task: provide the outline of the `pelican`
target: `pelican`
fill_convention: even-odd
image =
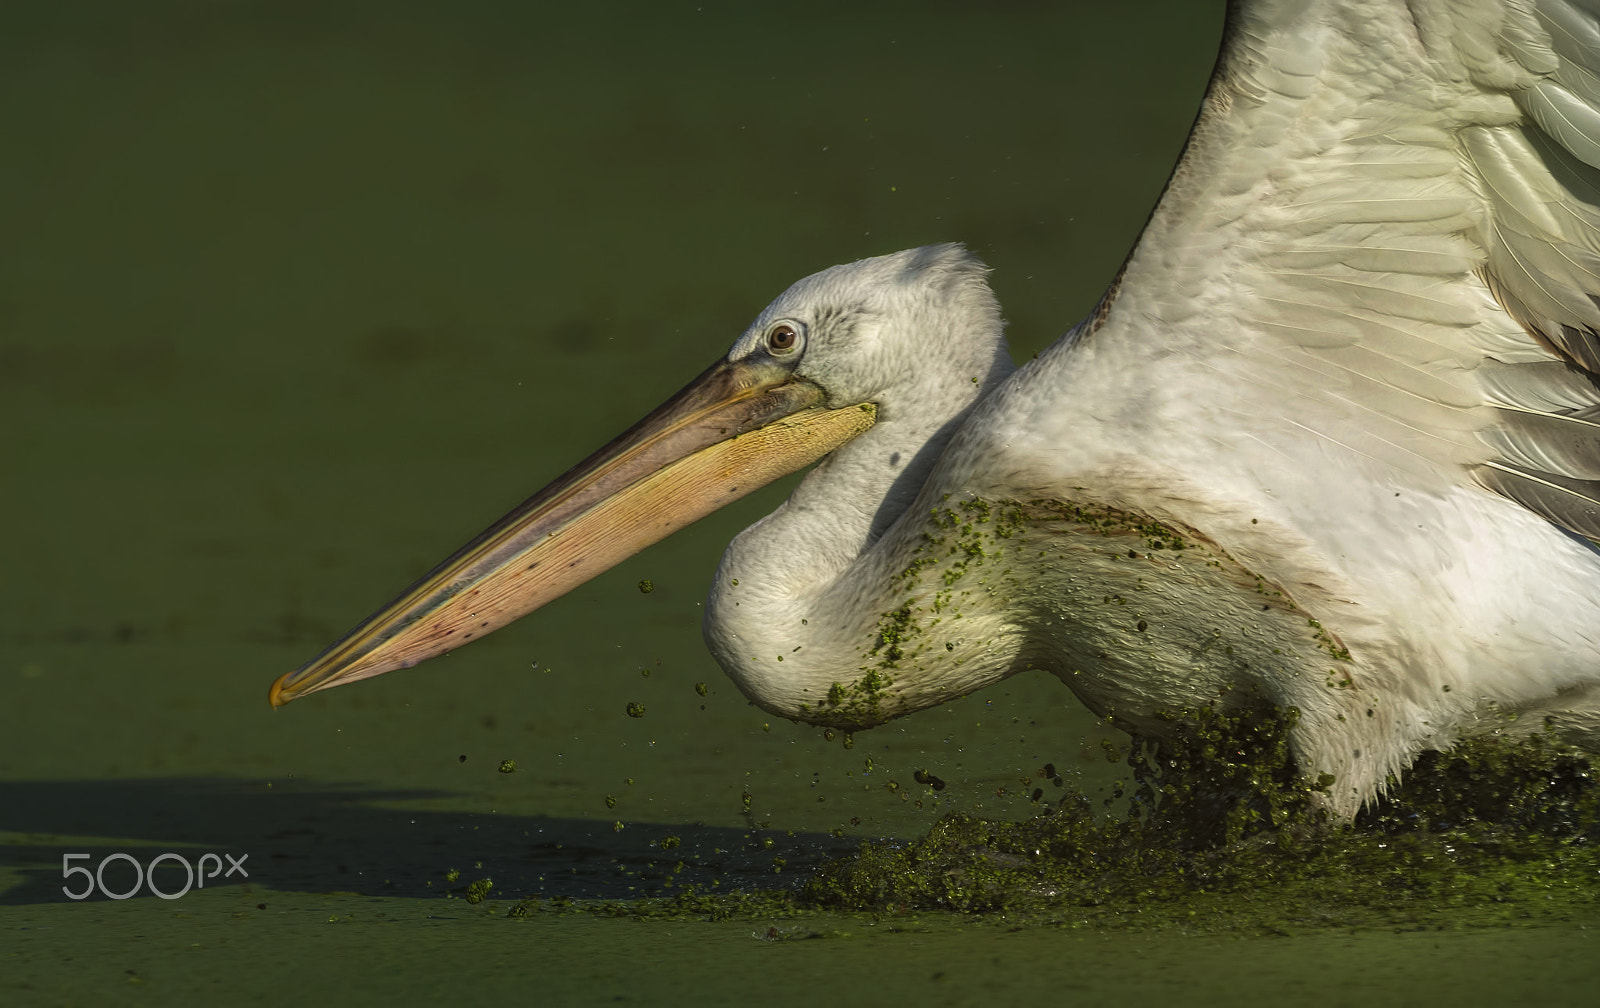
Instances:
[[[1332,776],[1327,807],[1348,818],[1419,754],[1476,732],[1553,730],[1587,747],[1600,743],[1600,284],[1600,1],[1586,0],[1242,0],[1231,5],[1222,54],[1185,150],[1142,236],[1092,315],[1023,367],[1013,368],[984,266],[960,245],[933,245],[826,269],[786,289],[706,372],[632,428],[517,508],[320,656],[273,683],[271,703],[418,664],[520,617],[670,533],[776,477],[816,463],[783,505],[732,541],[711,586],[703,630],[710,650],[749,699],[775,716],[858,729],[950,700],[1029,668],[1053,671],[1089,709],[1129,728],[1159,734],[1169,711],[1265,703],[1299,711],[1289,740],[1301,773]]]

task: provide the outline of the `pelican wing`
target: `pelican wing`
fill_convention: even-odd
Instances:
[[[1434,0],[1307,3],[1266,0],[1235,7],[1221,61],[1183,161],[1100,318],[1157,363],[1174,355],[1250,393],[1203,406],[1212,410],[1271,410],[1275,425],[1222,420],[1212,427],[1271,442],[1275,430],[1313,436],[1386,466],[1456,482],[1469,470],[1482,484],[1575,533],[1600,537],[1600,0]]]
[[[1501,456],[1477,470],[1484,483],[1570,530],[1600,539],[1600,400],[1596,375],[1600,370],[1600,75],[1600,4],[1545,0],[1532,12],[1509,12],[1497,36],[1486,36],[1484,44],[1495,40],[1515,67],[1528,76],[1509,91],[1524,117],[1518,125],[1464,130],[1462,147],[1492,212],[1484,243],[1487,256],[1482,272],[1497,300],[1537,346],[1500,353],[1482,369],[1482,382],[1501,419],[1484,434]]]

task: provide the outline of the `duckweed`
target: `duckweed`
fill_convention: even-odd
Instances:
[[[1030,777],[1059,787],[1052,802],[1032,788],[1042,813],[1022,822],[994,821],[963,813],[947,814],[917,841],[866,841],[857,855],[825,865],[798,889],[705,892],[689,884],[672,896],[626,901],[522,900],[507,916],[570,911],[639,918],[771,921],[841,911],[899,918],[918,913],[959,913],[980,922],[1122,929],[1286,933],[1349,927],[1456,928],[1517,926],[1592,916],[1600,897],[1600,800],[1591,757],[1546,735],[1468,740],[1447,753],[1425,753],[1389,794],[1349,824],[1331,822],[1322,810],[1321,793],[1335,782],[1326,774],[1308,782],[1297,773],[1286,741],[1296,711],[1257,710],[1230,713],[1202,710],[1169,717],[1162,741],[1135,738],[1128,748],[1106,745],[1108,759],[1128,763],[1133,778],[1125,796],[1098,803],[1075,791],[1049,763]],[[788,859],[764,836],[755,847],[772,851],[772,870],[788,875]]]
[[[1137,739],[1130,755],[1135,787],[1119,811],[1101,810],[1071,789],[1047,813],[1023,822],[998,822],[958,813],[947,815],[915,843],[865,843],[859,855],[823,867],[800,896],[807,905],[878,913],[929,910],[1028,916],[1041,923],[1148,928],[1165,926],[1268,929],[1373,925],[1457,926],[1494,925],[1591,913],[1600,893],[1600,806],[1590,756],[1547,737],[1469,740],[1447,754],[1425,753],[1402,783],[1350,825],[1329,822],[1318,795],[1334,781],[1326,774],[1309,783],[1296,775],[1285,739],[1295,711],[1222,715],[1208,710],[1172,720],[1173,736],[1158,742]]]

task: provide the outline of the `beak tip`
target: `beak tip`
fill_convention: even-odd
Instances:
[[[287,688],[287,682],[293,673],[287,673],[275,680],[269,691],[269,702],[272,708],[276,709],[286,704],[294,698]]]

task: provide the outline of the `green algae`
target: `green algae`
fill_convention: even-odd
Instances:
[[[1101,505],[1046,499],[1018,500],[952,499],[948,496],[929,510],[908,562],[888,580],[895,594],[891,607],[882,611],[863,650],[856,681],[835,683],[819,706],[805,714],[827,724],[869,725],[882,722],[887,693],[899,677],[938,666],[964,664],[972,654],[960,654],[960,622],[968,617],[968,605],[996,592],[1033,590],[1021,581],[1034,552],[1045,557],[1050,549],[1040,549],[1040,530],[1054,534],[1071,527],[1076,537],[1092,536],[1106,540],[1110,557],[1136,560],[1160,553],[1210,567],[1243,570],[1225,550],[1193,529],[1171,525],[1145,515]],[[1349,662],[1352,656],[1340,640],[1314,619],[1301,612],[1315,646],[1336,661]],[[1286,593],[1258,576],[1243,572],[1254,580],[1254,589],[1267,604],[1286,611],[1298,611]],[[1344,672],[1328,670],[1330,688],[1350,679]],[[1129,622],[1143,633],[1151,626],[1137,611]],[[1131,605],[1122,594],[1106,594],[1105,604]]]
[[[645,920],[775,921],[848,915],[902,921],[932,914],[985,924],[1281,934],[1354,928],[1419,929],[1503,928],[1590,918],[1600,903],[1600,801],[1591,756],[1546,736],[1469,739],[1448,753],[1425,753],[1389,795],[1349,824],[1334,822],[1323,811],[1322,794],[1333,780],[1299,778],[1285,739],[1296,712],[1259,709],[1227,713],[1205,710],[1168,718],[1168,735],[1107,753],[1133,772],[1127,795],[1097,803],[1067,785],[1042,815],[1016,823],[948,813],[915,842],[867,841],[855,856],[824,865],[797,889],[706,890],[689,885],[670,895],[628,900],[522,900],[506,916],[574,913]],[[778,936],[807,931],[804,922]]]
[[[621,901],[523,902],[512,913],[580,912],[645,919],[766,919],[845,913],[897,918],[918,914],[956,914],[966,920],[1132,929],[1283,931],[1351,927],[1443,928],[1494,927],[1591,917],[1600,903],[1600,809],[1591,756],[1561,744],[1551,735],[1472,738],[1445,754],[1423,753],[1401,781],[1390,780],[1386,796],[1350,823],[1333,822],[1325,812],[1330,775],[1307,780],[1298,774],[1287,741],[1299,712],[1259,708],[1224,712],[1206,709],[1165,716],[1160,738],[1138,739],[1125,751],[1103,739],[1107,760],[1128,764],[1132,785],[1099,804],[1049,773],[1061,796],[1025,822],[999,821],[949,812],[916,841],[865,841],[857,855],[823,866],[798,889],[683,890],[669,896]],[[1210,565],[1231,562],[1224,551],[1192,532],[1112,509],[1043,501],[993,503],[971,500],[932,509],[919,551],[894,580],[904,601],[881,614],[855,679],[833,683],[815,715],[840,727],[882,721],[882,705],[898,674],[916,670],[939,622],[958,619],[965,590],[1004,581],[1027,538],[1017,533],[1036,523],[1069,521],[1111,540],[1117,554],[1167,550]],[[1342,642],[1307,615],[1308,636],[1337,664],[1350,661]],[[1294,612],[1282,590],[1256,577],[1255,590],[1266,600]],[[1354,688],[1348,671],[1323,667],[1329,689]],[[938,789],[937,777],[918,769],[917,783]]]
[[[1095,927],[1261,929],[1356,926],[1463,927],[1546,921],[1593,913],[1600,894],[1600,805],[1590,757],[1543,735],[1517,740],[1491,738],[1465,742],[1449,754],[1427,753],[1387,797],[1348,825],[1329,822],[1318,796],[1332,780],[1303,781],[1295,773],[1285,740],[1295,712],[1254,712],[1226,715],[1206,711],[1172,721],[1173,735],[1159,742],[1138,741],[1130,756],[1136,786],[1120,814],[1095,809],[1085,796],[1071,793],[1046,814],[1024,822],[998,822],[958,813],[948,815],[913,844],[866,843],[858,856],[823,867],[809,883],[803,898],[821,907],[877,912],[942,910]]]
[[[1013,538],[1023,527],[1026,516],[1022,508],[1008,502],[997,506],[981,499],[969,499],[950,507],[931,508],[927,528],[908,565],[891,579],[892,583],[914,594],[880,615],[870,644],[864,649],[858,677],[849,682],[834,681],[817,709],[805,708],[810,721],[849,728],[877,724],[886,720],[885,703],[896,680],[895,672],[923,669],[917,659],[928,646],[917,639],[947,618],[962,619],[962,613],[953,607],[971,591],[956,591],[959,584],[983,565],[1000,559],[1007,549],[1002,541]],[[937,566],[942,588],[925,599],[918,583],[921,571]],[[975,583],[983,586],[988,580],[980,578]],[[954,645],[947,642],[945,650],[954,650]]]
[[[1025,822],[995,821],[960,812],[946,814],[920,839],[866,841],[857,855],[822,867],[798,889],[682,890],[668,896],[620,901],[524,901],[510,916],[569,911],[646,919],[762,919],[856,912],[876,918],[953,913],[966,920],[1137,929],[1281,931],[1349,927],[1447,928],[1504,926],[1592,916],[1600,902],[1600,819],[1591,757],[1545,736],[1468,739],[1447,754],[1427,753],[1352,823],[1332,822],[1325,812],[1330,775],[1308,780],[1298,774],[1287,741],[1298,711],[1261,709],[1222,712],[1206,709],[1167,716],[1159,739],[1137,739],[1125,751],[1102,739],[1108,761],[1127,764],[1133,781],[1098,803],[1049,774],[1060,797]],[[1111,540],[1117,557],[1164,550],[1207,565],[1231,562],[1224,551],[1195,533],[1111,509],[1041,501],[992,503],[974,499],[932,509],[920,551],[895,578],[900,602],[881,614],[854,679],[834,682],[815,714],[838,727],[875,723],[897,675],[915,670],[938,622],[958,619],[965,589],[1003,582],[1029,539],[1017,533],[1038,522],[1073,522]],[[1308,635],[1333,663],[1350,661],[1338,639],[1307,615]],[[1280,589],[1256,577],[1256,592],[1282,609],[1297,611]],[[1348,671],[1322,666],[1330,689],[1353,688]],[[917,783],[938,789],[937,777],[918,769]],[[781,856],[772,868],[792,876]]]
[[[678,921],[710,921],[792,919],[816,915],[819,909],[796,891],[758,889],[711,893],[687,885],[682,892],[670,896],[627,900],[587,900],[526,898],[511,907],[504,916],[514,919],[524,919],[543,914],[589,914],[601,917]]]

